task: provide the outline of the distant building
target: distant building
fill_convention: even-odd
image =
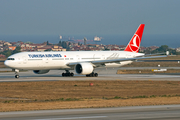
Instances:
[[[4,43],[6,41],[0,40],[0,43]]]
[[[0,54],[0,58],[5,58],[6,56],[2,54]]]
[[[175,49],[177,51],[175,52],[180,52],[180,47]]]
[[[8,46],[9,50],[15,50],[16,48],[16,46],[9,46],[9,48]]]
[[[35,49],[40,52],[44,52],[46,50],[52,50],[52,46],[47,46],[43,47],[37,48]]]
[[[26,44],[21,44],[21,51],[29,51],[33,50],[34,46],[33,48],[30,44],[24,43]]]
[[[3,52],[4,50],[4,48],[2,47],[0,47],[0,52]]]
[[[11,46],[12,46],[12,44],[8,42],[5,42],[4,45]]]
[[[139,50],[141,52],[143,52],[148,48],[141,46]]]
[[[60,46],[54,46],[52,49],[52,51],[66,51],[66,49]]]
[[[87,43],[87,38],[84,37],[84,45],[88,44]]]
[[[154,50],[160,47],[156,46],[151,46],[148,48],[151,48],[151,50]]]

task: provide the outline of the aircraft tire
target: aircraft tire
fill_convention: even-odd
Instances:
[[[19,78],[19,75],[15,75],[15,78]]]
[[[94,72],[92,75],[91,73],[91,77],[95,77],[95,76]]]
[[[74,75],[74,73],[69,73],[71,74],[69,75],[73,77]]]
[[[70,76],[71,74],[70,73],[66,73],[66,76]]]
[[[87,74],[86,77],[98,77],[98,73],[90,73],[92,74]]]
[[[97,77],[98,77],[98,73],[95,73],[94,76]]]

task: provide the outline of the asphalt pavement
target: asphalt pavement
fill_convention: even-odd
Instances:
[[[11,112],[0,112],[0,119],[3,120],[51,120],[99,120],[158,120],[179,120],[180,118],[180,105],[166,105],[162,106],[142,106],[128,107],[108,108],[99,108],[79,109],[73,109],[55,110],[51,110],[33,111]]]
[[[29,71],[21,72],[19,73],[20,77],[20,78],[17,79],[13,76],[15,76],[15,73],[13,72],[0,72],[0,82],[8,82],[27,81],[56,81],[63,80],[67,81],[86,80],[146,80],[165,81],[180,81],[180,73],[168,74],[155,74],[157,73],[151,74],[116,74],[118,69],[134,69],[136,68],[131,68],[127,67],[129,68],[101,68],[95,69],[95,73],[96,72],[100,75],[97,77],[85,77],[85,75],[81,75],[75,74],[76,75],[73,77],[62,77],[61,73],[65,71],[61,70],[51,70],[49,73],[45,74],[34,74],[33,71]],[[75,73],[75,71],[70,71],[73,72]],[[176,68],[178,68],[177,66]],[[144,69],[146,69],[145,67]],[[11,70],[10,68],[9,70]]]

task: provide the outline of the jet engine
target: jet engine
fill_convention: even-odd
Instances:
[[[36,74],[44,74],[49,72],[51,70],[34,70],[32,71]]]
[[[83,75],[91,74],[93,72],[93,68],[94,69],[92,64],[90,63],[80,63],[76,65],[75,68],[76,73]]]

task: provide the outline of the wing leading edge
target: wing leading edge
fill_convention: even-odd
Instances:
[[[95,65],[98,64],[113,63],[115,63],[125,61],[133,61],[141,59],[144,59],[157,58],[167,57],[167,55],[163,55],[161,56],[157,56],[143,57],[144,56],[140,57],[128,58],[114,59],[103,60],[91,61],[85,61],[77,62],[67,63],[67,66],[74,66],[80,63],[91,63]]]

